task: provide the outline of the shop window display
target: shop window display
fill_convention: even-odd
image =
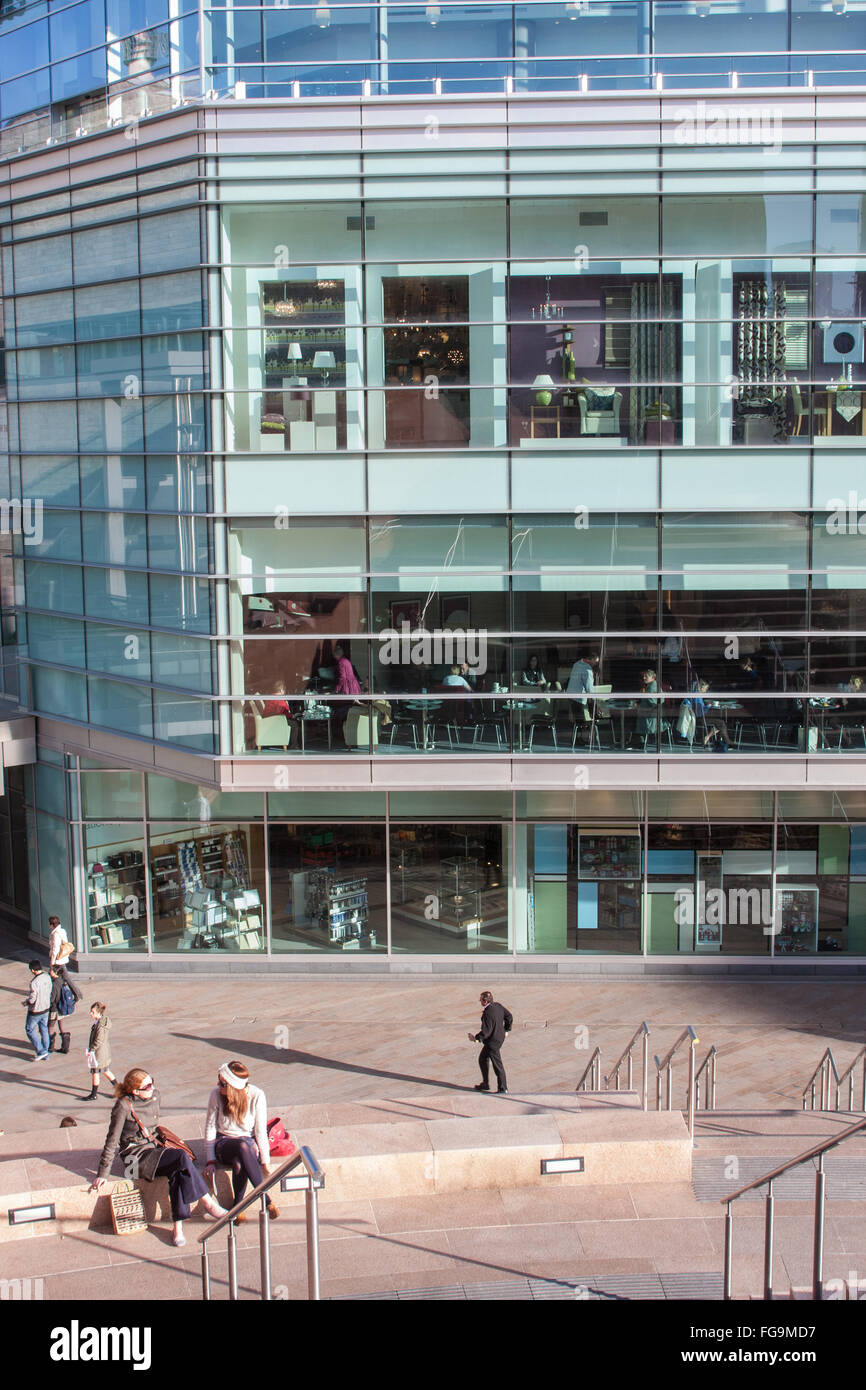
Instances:
[[[518,846],[525,844],[524,865],[517,859],[516,937],[518,950],[539,953],[566,953],[574,951],[596,954],[639,953],[641,912],[640,829],[636,826],[589,826],[564,823],[518,825]]]
[[[158,951],[189,951],[198,954],[209,951],[254,952],[265,950],[266,942],[263,829],[258,826],[212,824],[207,827],[181,826],[173,828],[155,825],[151,836],[150,860],[154,921],[154,949]]]
[[[768,955],[774,932],[772,893],[772,827],[767,825],[709,825],[673,824],[650,826],[647,859],[648,892],[646,906],[647,951],[651,954]]]
[[[148,906],[144,860],[144,841],[140,838],[128,839],[128,828],[123,826],[100,825],[86,827],[85,926],[88,951],[120,950],[147,951]]]
[[[387,445],[393,447],[412,445],[464,445],[470,440],[470,330],[466,323],[469,317],[469,275],[382,278],[384,321],[390,325],[384,329],[386,399],[385,413]]]
[[[680,381],[682,371],[680,329],[671,319],[680,312],[680,286],[676,277],[634,276],[573,275],[513,276],[510,281],[511,346],[510,359],[512,442],[524,447],[543,441],[592,437],[594,444],[678,443],[679,391],[663,384]]]
[[[336,279],[260,283],[263,336],[263,396],[257,447],[267,452],[287,449],[296,452],[345,448],[346,418],[345,374],[346,370],[345,283]]]
[[[392,950],[424,954],[505,951],[509,945],[508,916],[509,889],[506,828],[487,824],[438,825],[393,825],[391,831],[391,880]]]
[[[277,951],[377,952],[387,949],[387,934],[385,900],[384,827],[373,824],[328,826],[276,824],[269,828],[269,847],[271,874],[272,950]]]

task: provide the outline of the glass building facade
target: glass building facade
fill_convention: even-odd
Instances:
[[[0,677],[5,705],[37,717],[38,761],[11,782],[29,847],[31,930],[59,909],[86,953],[376,957],[700,958],[865,957],[866,811],[866,353],[862,10],[850,4],[652,3],[198,8],[100,4],[4,6],[0,12],[0,227],[5,371],[0,469]],[[3,902],[27,896],[9,872]],[[19,830],[10,805],[4,864]]]

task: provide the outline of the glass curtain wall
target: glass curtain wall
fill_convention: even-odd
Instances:
[[[68,882],[75,880],[81,949],[90,952],[211,953],[461,955],[727,956],[866,955],[866,797],[857,792],[833,793],[591,791],[459,794],[462,819],[454,823],[455,793],[276,793],[264,794],[218,792],[169,779],[84,765],[68,779],[73,806],[80,786],[83,821],[72,819],[68,865],[64,821],[39,807],[61,793],[63,768],[39,764],[38,814],[58,827],[40,826],[38,870],[30,870],[39,910],[72,923]]]
[[[11,585],[28,613],[27,627],[9,634],[10,642],[26,631],[30,702],[35,709],[134,736],[212,753],[215,743],[211,633],[213,541],[207,515],[210,497],[205,395],[207,387],[200,219],[197,208],[175,206],[197,201],[196,164],[160,172],[161,190],[156,193],[151,172],[105,180],[100,186],[55,193],[43,209],[38,202],[16,204],[3,270],[11,479],[11,497],[23,497],[20,527],[13,537]]]
[[[240,754],[342,756],[348,752],[481,756],[506,752],[558,756],[634,753],[841,754],[866,752],[866,646],[858,634],[866,540],[856,529],[839,530],[835,513],[702,513],[475,516],[459,517],[303,518],[283,532],[263,518],[232,531],[231,586],[234,749]]]
[[[441,201],[432,220],[426,202],[285,205],[227,210],[224,219],[224,314],[227,325],[227,430],[235,451],[309,456],[319,451],[413,449],[622,449],[630,446],[765,447],[853,444],[864,428],[863,296],[866,266],[861,195],[748,193],[721,198],[698,190],[687,195],[545,198],[541,216],[536,199]],[[292,244],[291,264],[280,265],[280,248]]]

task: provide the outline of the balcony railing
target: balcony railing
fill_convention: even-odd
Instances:
[[[503,96],[699,91],[730,92],[746,88],[800,91],[818,88],[866,86],[866,49],[802,52],[762,52],[728,55],[713,53],[490,58],[479,62],[456,59],[403,61],[391,65],[375,62],[302,64],[269,63],[212,65],[137,83],[123,92],[107,87],[103,100],[91,93],[81,100],[81,110],[47,107],[15,118],[0,129],[0,159],[118,127],[127,129],[152,116],[182,105],[215,100],[296,100],[377,97]]]

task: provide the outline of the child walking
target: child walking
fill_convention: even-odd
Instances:
[[[111,1055],[109,1039],[111,1021],[107,1013],[106,1003],[96,1002],[91,1006],[90,1016],[93,1021],[86,1055],[91,1075],[91,1092],[82,1099],[90,1102],[96,1099],[99,1091],[100,1075],[104,1071],[106,1078],[114,1085],[118,1082],[111,1070]]]

